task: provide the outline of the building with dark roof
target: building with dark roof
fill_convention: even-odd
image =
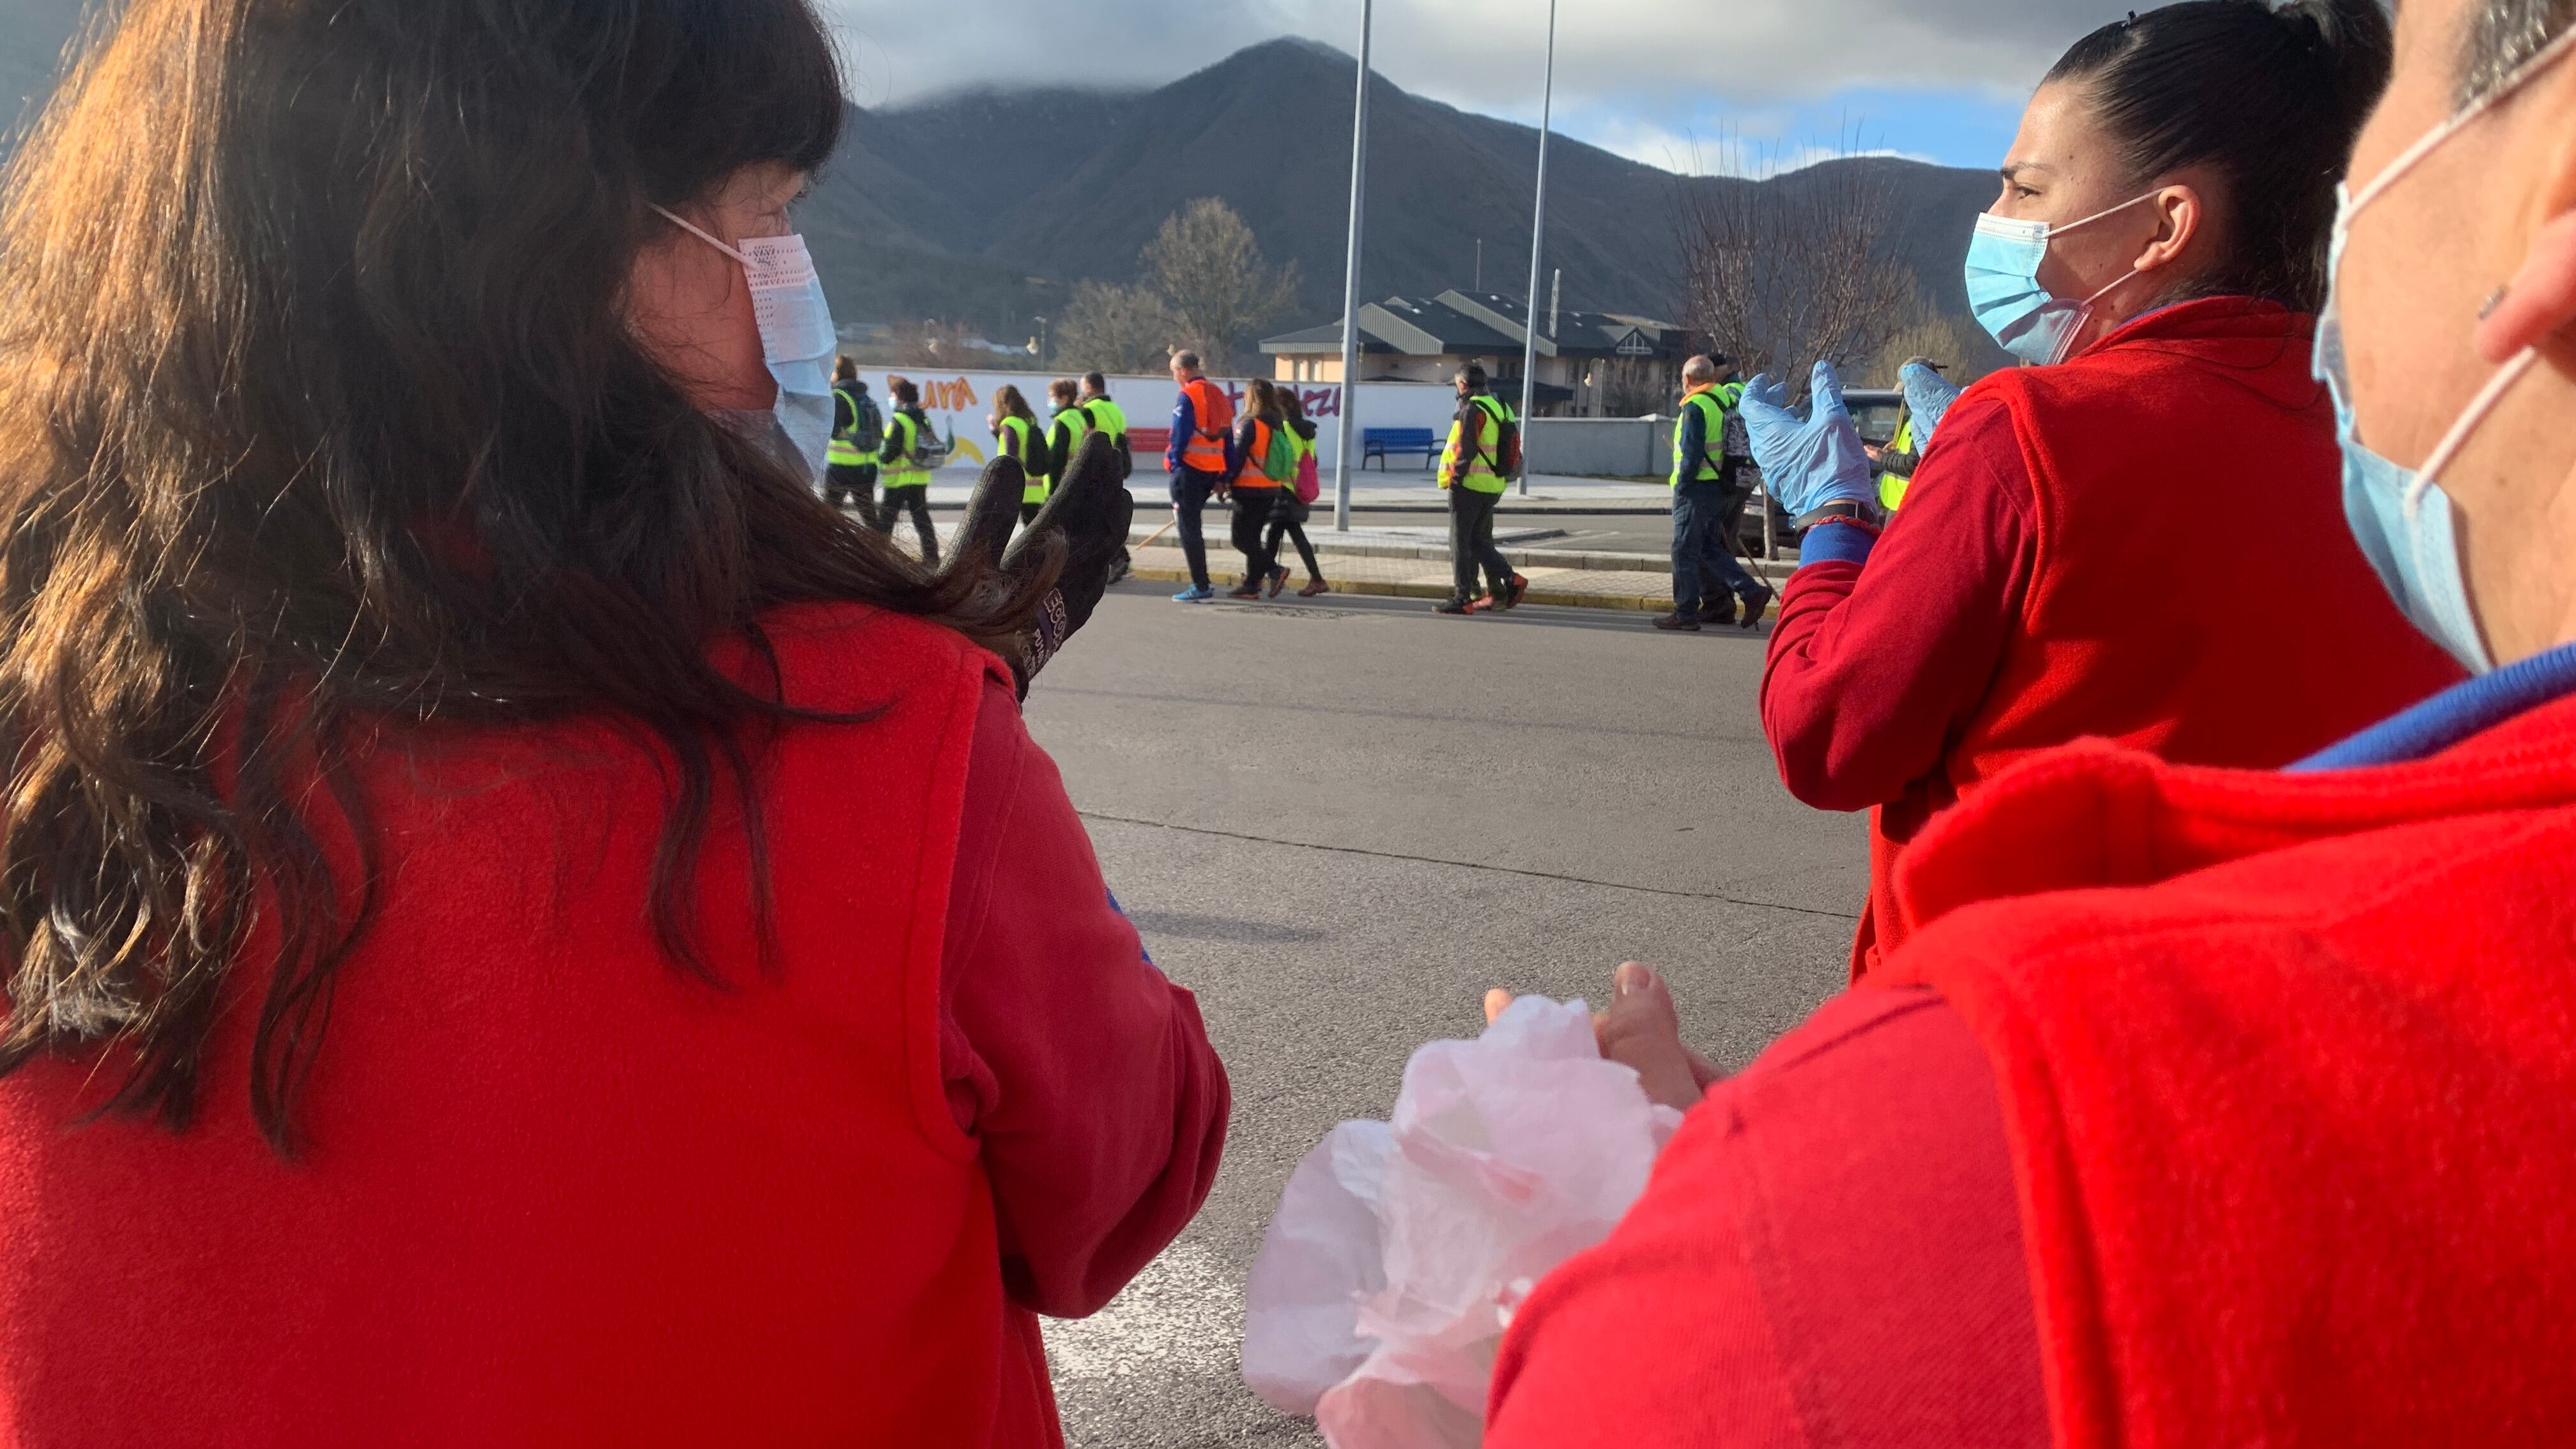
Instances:
[[[1540,416],[1593,417],[1645,415],[1668,405],[1680,392],[1679,373],[1688,342],[1679,326],[1637,315],[1562,311],[1544,317],[1537,342],[1535,408]],[[1506,294],[1447,290],[1426,301],[1395,297],[1359,308],[1361,381],[1447,382],[1458,368],[1473,361],[1484,366],[1498,395],[1517,405],[1525,340],[1523,300]],[[1336,321],[1263,340],[1260,350],[1274,359],[1274,377],[1283,382],[1340,382],[1343,325]]]

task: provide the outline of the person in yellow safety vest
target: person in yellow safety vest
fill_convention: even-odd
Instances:
[[[833,385],[835,418],[827,449],[824,495],[828,504],[856,509],[863,519],[873,523],[883,421],[864,381],[858,378],[853,360],[843,356],[837,360]]]
[[[1923,450],[1914,446],[1914,410],[1911,404],[1899,404],[1896,419],[1896,435],[1888,439],[1886,448],[1877,448],[1863,442],[1861,450],[1869,454],[1870,465],[1878,469],[1878,506],[1892,513],[1905,505],[1905,490],[1914,485],[1914,470],[1923,463]],[[1905,363],[1908,368],[1920,363],[1938,373],[1949,370],[1927,357],[1915,357]]]
[[[939,556],[937,537],[926,502],[931,471],[921,463],[921,441],[929,421],[920,405],[917,386],[905,378],[892,378],[888,388],[896,405],[880,453],[880,480],[884,496],[874,523],[880,533],[889,533],[899,510],[909,512],[918,535],[923,563],[935,567]]]
[[[1044,444],[1051,488],[1061,483],[1079,452],[1091,427],[1089,416],[1078,406],[1078,385],[1071,379],[1057,379],[1049,384],[1051,417]]]
[[[1705,624],[1739,623],[1747,629],[1757,626],[1772,601],[1773,592],[1750,574],[1736,557],[1733,535],[1749,490],[1742,477],[1743,459],[1732,456],[1727,438],[1743,392],[1730,359],[1717,353],[1689,357],[1681,371],[1686,390],[1679,407],[1674,432],[1672,523],[1673,611],[1653,621],[1658,630],[1696,632]]]
[[[1102,432],[1109,438],[1119,463],[1122,482],[1132,474],[1132,454],[1128,434],[1128,422],[1121,406],[1108,396],[1105,376],[1098,370],[1083,375],[1078,405],[1090,429]],[[1122,546],[1112,566],[1109,582],[1115,584],[1132,572],[1132,558],[1128,550]]]
[[[1450,494],[1453,594],[1435,608],[1442,614],[1461,615],[1475,612],[1479,568],[1489,585],[1487,608],[1504,611],[1516,606],[1528,585],[1493,543],[1494,515],[1508,482],[1507,454],[1515,451],[1517,421],[1507,406],[1487,393],[1487,376],[1481,365],[1470,363],[1452,377],[1459,403],[1442,460],[1439,485]]]
[[[987,418],[998,445],[997,456],[1013,458],[1023,464],[1024,482],[1021,506],[1021,523],[1030,522],[1047,498],[1052,467],[1044,431],[1021,391],[1015,385],[1003,384],[994,393],[994,412]]]

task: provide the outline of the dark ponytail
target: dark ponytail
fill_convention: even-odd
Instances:
[[[2103,27],[2069,50],[2047,79],[2083,87],[2096,117],[2123,148],[2130,171],[2141,185],[2183,168],[2206,164],[2222,175],[2230,224],[2223,251],[2190,285],[2190,295],[2251,293],[2309,312],[2322,306],[2334,187],[2344,174],[2353,142],[2389,80],[2394,38],[2379,0],[2189,0]]]

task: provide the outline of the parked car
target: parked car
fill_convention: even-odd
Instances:
[[[1742,553],[1749,558],[1770,558],[1797,546],[1801,532],[1792,528],[1789,515],[1771,496],[1767,487],[1757,482],[1756,495],[1741,519],[1738,542]],[[1885,446],[1895,435],[1903,404],[1903,394],[1896,389],[1845,389],[1844,400],[1864,441],[1876,446]],[[1771,548],[1765,548],[1764,515],[1769,513]],[[1759,468],[1753,470],[1758,481]]]

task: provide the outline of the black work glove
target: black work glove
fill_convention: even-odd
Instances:
[[[1024,532],[1003,551],[1018,517],[1026,477],[1016,459],[997,458],[987,466],[970,503],[956,543],[954,568],[998,567],[1003,573],[1026,579],[1047,564],[1050,537],[1062,539],[1063,565],[1011,667],[1022,699],[1039,671],[1089,619],[1108,584],[1112,568],[1127,544],[1135,503],[1121,480],[1116,451],[1104,435],[1091,434],[1045,505]]]

